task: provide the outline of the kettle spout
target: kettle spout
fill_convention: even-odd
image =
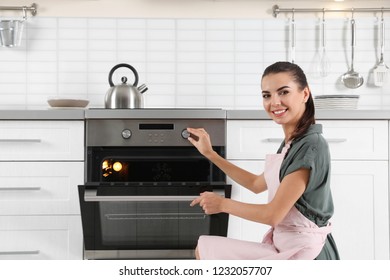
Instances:
[[[143,84],[137,88],[141,94],[142,93],[143,93],[148,90],[147,86],[144,84]]]

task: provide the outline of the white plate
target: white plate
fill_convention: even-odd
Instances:
[[[347,99],[354,99],[354,98],[358,99],[359,97],[359,95],[345,95],[339,94],[341,95],[320,95],[313,97],[316,99],[344,99],[342,98]]]
[[[332,98],[315,98],[314,100],[314,104],[316,109],[357,109],[358,102],[359,98],[351,98],[339,97],[335,96]]]
[[[52,99],[48,99],[47,101],[50,106],[54,108],[84,108],[89,104],[89,100],[79,99],[70,99],[64,98],[66,99],[60,98],[54,98]]]

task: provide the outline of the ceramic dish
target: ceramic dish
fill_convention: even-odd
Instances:
[[[84,108],[89,104],[89,100],[80,99],[62,98],[50,98],[52,99],[48,99],[47,101],[50,106],[54,108]]]

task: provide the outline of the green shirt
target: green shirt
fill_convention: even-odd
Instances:
[[[329,147],[326,141],[322,135],[322,125],[313,123],[302,137],[293,140],[289,149],[282,163],[280,171],[280,182],[287,175],[302,168],[310,169],[310,174],[309,181],[305,191],[295,204],[295,207],[307,218],[316,224],[320,227],[327,225],[329,220],[332,216],[334,211],[333,201],[330,186],[330,171],[331,167]],[[335,243],[331,234],[329,234],[324,247],[317,259],[339,259],[338,253]],[[280,153],[285,143],[283,143],[277,152]]]

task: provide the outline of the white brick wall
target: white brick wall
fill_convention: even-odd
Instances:
[[[108,74],[111,68],[118,63],[129,63],[139,71],[139,84],[146,83],[149,89],[145,94],[147,107],[219,107],[227,109],[262,109],[260,78],[265,67],[276,61],[290,59],[289,46],[289,21],[284,19],[168,19],[94,18],[53,18],[37,17],[28,19],[23,37],[22,46],[17,48],[0,48],[0,109],[37,109],[48,107],[46,101],[49,96],[63,96],[75,98],[87,98],[91,100],[90,107],[103,107],[104,96],[109,87]],[[350,19],[342,18],[327,20],[327,51],[332,63],[331,74],[325,78],[316,77],[314,59],[319,48],[319,19],[311,16],[306,19],[296,19],[297,32],[296,61],[306,72],[314,95],[351,93],[360,95],[359,109],[390,109],[390,83],[380,89],[372,84],[372,70],[379,56],[378,29],[378,19],[373,17],[355,18],[357,27],[357,45],[355,55],[355,69],[365,77],[365,84],[356,90],[347,89],[341,84],[340,76],[347,71],[350,60]],[[386,33],[386,46],[385,60],[390,67],[390,26]],[[132,81],[131,73],[120,68],[114,76],[114,83],[119,83],[121,75],[125,75]],[[390,24],[388,16],[385,21]]]

